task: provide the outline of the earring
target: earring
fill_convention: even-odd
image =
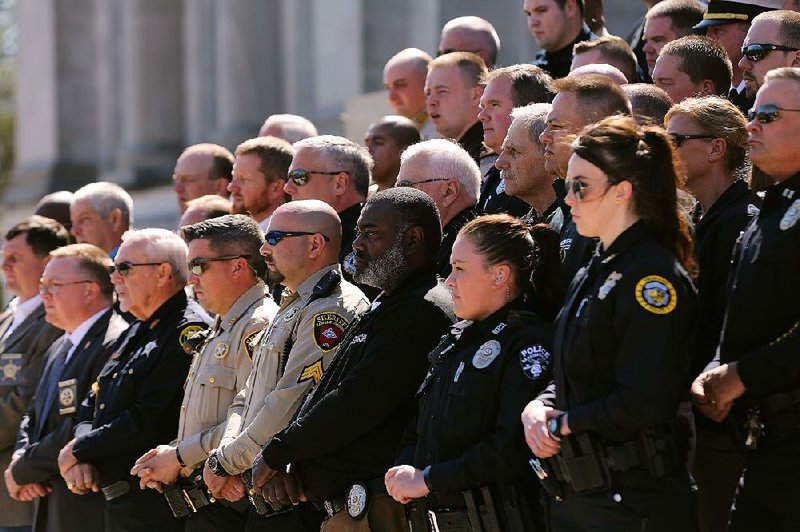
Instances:
[[[505,290],[505,302],[507,305],[510,301],[510,289],[509,285],[506,285]]]

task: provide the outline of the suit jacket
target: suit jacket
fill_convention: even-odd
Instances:
[[[63,347],[64,337],[57,341],[48,352],[47,359],[35,396],[22,420],[17,440],[17,453],[20,457],[11,471],[17,483],[43,482],[54,488],[54,492],[44,498],[37,499],[35,522],[35,530],[60,531],[98,530],[103,528],[104,501],[100,494],[74,495],[69,491],[60,475],[57,463],[58,453],[71,439],[78,405],[87,393],[111,353],[111,347],[117,339],[128,327],[128,323],[112,309],[108,309],[90,328],[67,362],[58,381],[61,385],[50,403],[46,403],[50,375],[53,370],[55,357]]]
[[[32,398],[40,377],[46,351],[63,332],[45,321],[44,305],[39,305],[0,345],[0,406],[0,468],[4,471],[8,466],[13,452],[20,421]],[[26,526],[32,524],[33,504],[13,501],[8,494],[4,480],[0,479],[0,526]],[[13,319],[12,313],[7,310],[0,317],[0,337],[8,329]]]

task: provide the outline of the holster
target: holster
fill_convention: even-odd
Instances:
[[[405,508],[406,516],[411,528],[412,532],[430,532],[432,529],[428,512],[428,508],[423,498],[407,504]]]
[[[611,478],[602,448],[597,440],[587,433],[561,439],[561,449],[559,454],[549,460],[559,479],[568,483],[576,493],[585,494],[604,490],[611,486]]]
[[[212,501],[207,494],[205,485],[202,479],[202,467],[194,470],[188,478],[179,477],[175,484],[165,484],[163,487],[163,493],[174,516],[177,517],[184,517],[196,512],[200,509],[212,503]]]

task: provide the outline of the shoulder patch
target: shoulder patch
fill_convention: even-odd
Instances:
[[[637,283],[635,290],[635,295],[638,302],[645,310],[655,314],[668,314],[676,307],[677,301],[677,296],[675,288],[668,280],[663,277],[655,275],[651,275],[643,278]]]
[[[244,337],[242,341],[243,347],[247,355],[252,362],[254,352],[256,345],[256,336],[263,331],[259,329],[256,329],[249,334]]]
[[[188,325],[181,330],[179,337],[179,342],[184,351],[188,353],[192,352],[192,347],[188,341],[191,337],[200,332],[204,330],[204,327],[197,325]]]
[[[313,330],[314,340],[318,348],[325,352],[331,351],[337,346],[348,323],[346,319],[337,313],[333,312],[322,312],[314,315],[313,320]]]
[[[548,368],[550,364],[551,354],[541,345],[533,345],[525,348],[520,351],[520,363],[523,373],[529,378],[533,380],[539,379]]]
[[[302,370],[297,383],[301,383],[310,380],[314,380],[314,385],[318,384],[323,374],[323,368],[322,357],[312,364],[305,366]]]

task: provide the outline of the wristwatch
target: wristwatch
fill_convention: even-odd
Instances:
[[[207,460],[207,464],[210,470],[217,476],[222,477],[227,477],[231,475],[227,472],[224,468],[219,461],[218,452],[217,450],[213,450],[209,455]]]
[[[561,431],[562,420],[565,414],[562,413],[552,418],[548,421],[548,430],[553,437],[559,439],[564,436]]]
[[[430,493],[434,492],[433,488],[431,485],[429,476],[431,467],[432,466],[428,465],[423,469],[423,480]]]

